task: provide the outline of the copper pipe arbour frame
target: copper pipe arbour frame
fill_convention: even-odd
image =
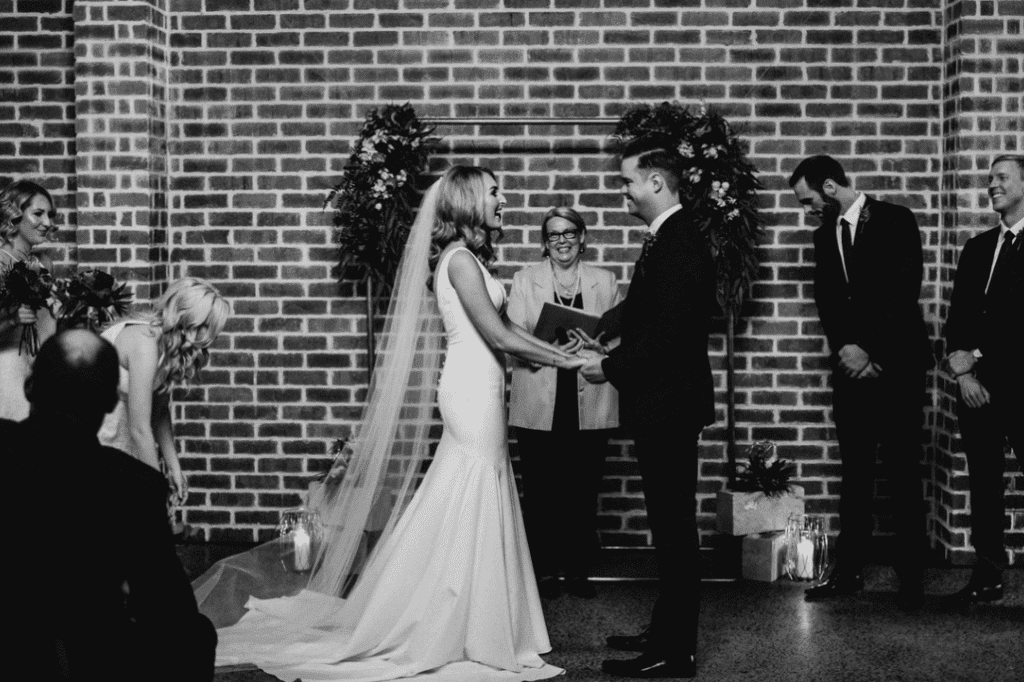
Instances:
[[[620,119],[616,117],[586,117],[576,118],[551,116],[553,117],[509,117],[493,116],[471,117],[467,116],[445,117],[437,117],[425,116],[420,119],[425,123],[437,125],[582,125],[591,126],[616,124]]]

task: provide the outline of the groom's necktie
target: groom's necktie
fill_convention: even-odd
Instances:
[[[993,290],[998,292],[1003,283],[1009,276],[1013,266],[1012,263],[1015,253],[1017,244],[1021,239],[1015,240],[1014,235],[1011,231],[1007,230],[1003,235],[1003,242],[992,273],[988,288],[986,291],[986,296],[992,295]]]
[[[845,266],[847,283],[851,282],[853,278],[853,244],[851,235],[850,224],[845,218],[840,218],[841,234],[841,239],[843,259]]]

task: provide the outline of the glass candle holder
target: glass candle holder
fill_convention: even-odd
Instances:
[[[828,564],[828,536],[825,530],[824,520],[821,516],[805,514],[792,514],[787,521],[785,541],[786,549],[784,566],[787,575],[790,579],[800,581],[816,581],[821,579]]]
[[[301,573],[311,571],[323,535],[322,526],[319,515],[304,508],[282,511],[278,530],[281,541],[281,561],[286,570]]]

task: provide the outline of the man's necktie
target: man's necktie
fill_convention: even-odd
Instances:
[[[998,256],[986,294],[991,295],[993,291],[998,289],[1003,281],[1008,278],[1012,268],[1012,262],[1014,255],[1016,243],[1013,232],[1007,230],[1003,235],[1003,243]]]
[[[853,245],[850,232],[850,223],[844,218],[840,218],[842,251],[848,282],[852,281],[853,269]]]

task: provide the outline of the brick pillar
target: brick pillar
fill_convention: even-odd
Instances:
[[[945,6],[945,28],[943,102],[943,163],[941,204],[939,318],[946,320],[959,251],[968,239],[997,224],[998,218],[991,209],[986,190],[990,161],[1000,153],[1024,151],[1024,128],[1021,108],[1024,19],[1011,4],[949,0]],[[935,515],[932,532],[940,552],[955,563],[970,563],[974,554],[969,542],[970,512],[967,465],[957,429],[955,384],[944,375],[939,375],[937,389],[936,459],[933,464]],[[1024,482],[1014,457],[1007,452],[1007,540],[1011,561],[1024,559]]]
[[[167,280],[167,202],[165,98],[168,69],[166,49],[166,18],[164,0],[137,1],[85,0],[75,4],[76,108],[78,244],[79,265],[109,269],[116,278],[134,281],[136,301],[147,301]]]

